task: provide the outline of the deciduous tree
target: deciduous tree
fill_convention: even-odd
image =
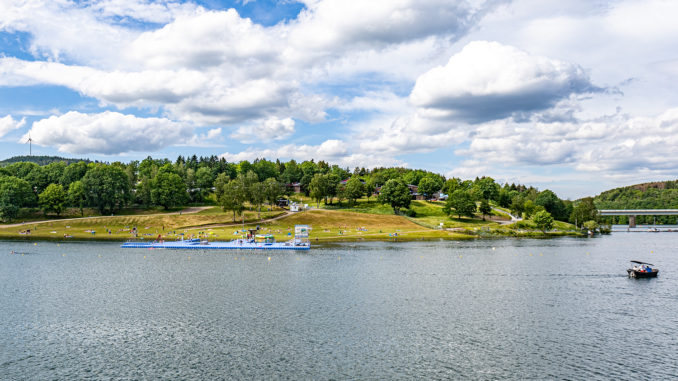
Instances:
[[[39,194],[39,204],[43,211],[46,216],[50,212],[55,212],[58,217],[63,210],[66,202],[66,193],[63,188],[62,184],[51,184],[46,187],[44,191]]]
[[[229,181],[223,185],[217,184],[221,189],[218,193],[218,201],[223,211],[233,211],[233,222],[235,222],[237,214],[241,214],[244,209],[244,203],[246,198],[243,178],[240,176],[237,178]]]
[[[472,218],[476,210],[476,206],[475,202],[468,191],[465,191],[461,189],[457,189],[449,196],[445,206],[443,210],[448,214],[452,214],[452,209],[454,209],[454,214],[457,214],[458,218],[461,218],[461,216],[467,216]]]
[[[0,218],[4,221],[10,221],[16,218],[21,207],[34,205],[35,201],[35,195],[29,183],[24,180],[14,176],[2,176],[0,179]]]
[[[553,224],[554,220],[550,213],[544,210],[540,210],[533,215],[532,221],[536,224],[537,228],[544,232],[553,228]]]
[[[68,188],[68,192],[67,197],[68,203],[72,206],[78,207],[80,211],[82,216],[84,215],[83,208],[86,202],[87,195],[82,181],[78,180],[73,182],[72,182]]]
[[[88,204],[96,207],[101,214],[109,214],[122,207],[129,201],[130,197],[129,183],[125,172],[120,168],[104,164],[98,163],[92,165],[85,175],[82,181],[86,191]]]
[[[354,205],[357,199],[362,197],[364,193],[364,185],[356,175],[347,181],[344,191],[344,195],[348,200],[350,205]]]
[[[398,214],[401,208],[407,208],[411,202],[411,197],[409,189],[403,181],[398,179],[390,179],[381,188],[380,193],[378,198],[379,202],[388,204],[393,208],[395,213]]]
[[[484,199],[480,202],[479,208],[478,206],[478,211],[482,214],[483,220],[485,220],[485,216],[489,216],[492,212],[492,208],[489,203],[488,200]]]
[[[187,198],[187,191],[185,183],[179,175],[175,173],[170,163],[159,169],[157,175],[151,182],[151,199],[154,204],[162,206],[166,209],[179,205],[185,202]]]

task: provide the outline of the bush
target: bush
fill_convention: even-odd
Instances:
[[[409,217],[416,217],[417,215],[416,211],[413,209],[406,209],[405,211],[405,215]]]

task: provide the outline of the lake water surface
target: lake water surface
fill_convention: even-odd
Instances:
[[[666,379],[678,376],[678,233],[620,233],[598,238],[508,239],[459,242],[357,243],[317,246],[307,253],[186,251],[122,249],[116,243],[0,242],[0,379],[81,379],[85,378],[164,379],[437,379]],[[658,279],[640,280],[628,279],[625,270],[631,258],[652,262],[661,268]]]

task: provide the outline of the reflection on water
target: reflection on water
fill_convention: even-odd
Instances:
[[[191,379],[236,378],[468,379],[544,379],[561,378],[592,379],[669,378],[678,374],[677,304],[678,260],[674,252],[678,234],[619,234],[593,239],[568,238],[545,240],[517,239],[455,242],[351,243],[314,247],[309,253],[182,251],[120,249],[115,243],[50,243],[0,242],[0,379],[149,378]],[[625,270],[629,259],[648,260],[661,268],[659,278],[647,280],[628,279]]]

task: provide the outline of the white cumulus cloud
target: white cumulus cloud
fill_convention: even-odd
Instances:
[[[104,154],[117,154],[127,152],[149,152],[168,146],[180,144],[191,136],[192,131],[191,127],[162,118],[142,118],[109,111],[96,114],[88,114],[72,111],[63,115],[51,117],[34,122],[29,132],[36,144],[55,147],[61,152],[77,154],[95,153]]]
[[[243,126],[238,128],[230,137],[245,143],[268,142],[275,140],[282,140],[292,135],[295,131],[295,121],[291,118],[280,119],[276,117],[271,117],[261,122],[250,126]]]
[[[532,122],[519,123],[509,119],[481,124],[469,139],[469,148],[456,151],[457,156],[468,158],[466,165],[476,166],[479,162],[487,166],[498,165],[506,165],[514,168],[537,167],[542,168],[566,166],[582,173],[589,173],[609,178],[624,178],[628,181],[636,181],[675,177],[678,167],[678,154],[674,151],[678,143],[678,109],[673,108],[655,116],[633,117],[626,115],[616,115],[590,120],[581,120],[570,122],[554,122],[550,123]]]
[[[26,122],[25,117],[20,120],[15,120],[11,115],[7,115],[4,117],[0,118],[0,138],[4,136],[10,132],[16,129],[20,128],[24,126]]]
[[[577,65],[545,57],[531,55],[514,47],[503,45],[497,42],[475,41],[465,46],[462,51],[452,56],[446,65],[433,68],[418,78],[410,96],[412,104],[434,114],[433,118],[445,118],[466,120],[472,122],[479,122],[505,118],[516,113],[542,110],[553,106],[559,101],[567,98],[572,94],[577,94],[598,91],[591,83],[585,71]]]

